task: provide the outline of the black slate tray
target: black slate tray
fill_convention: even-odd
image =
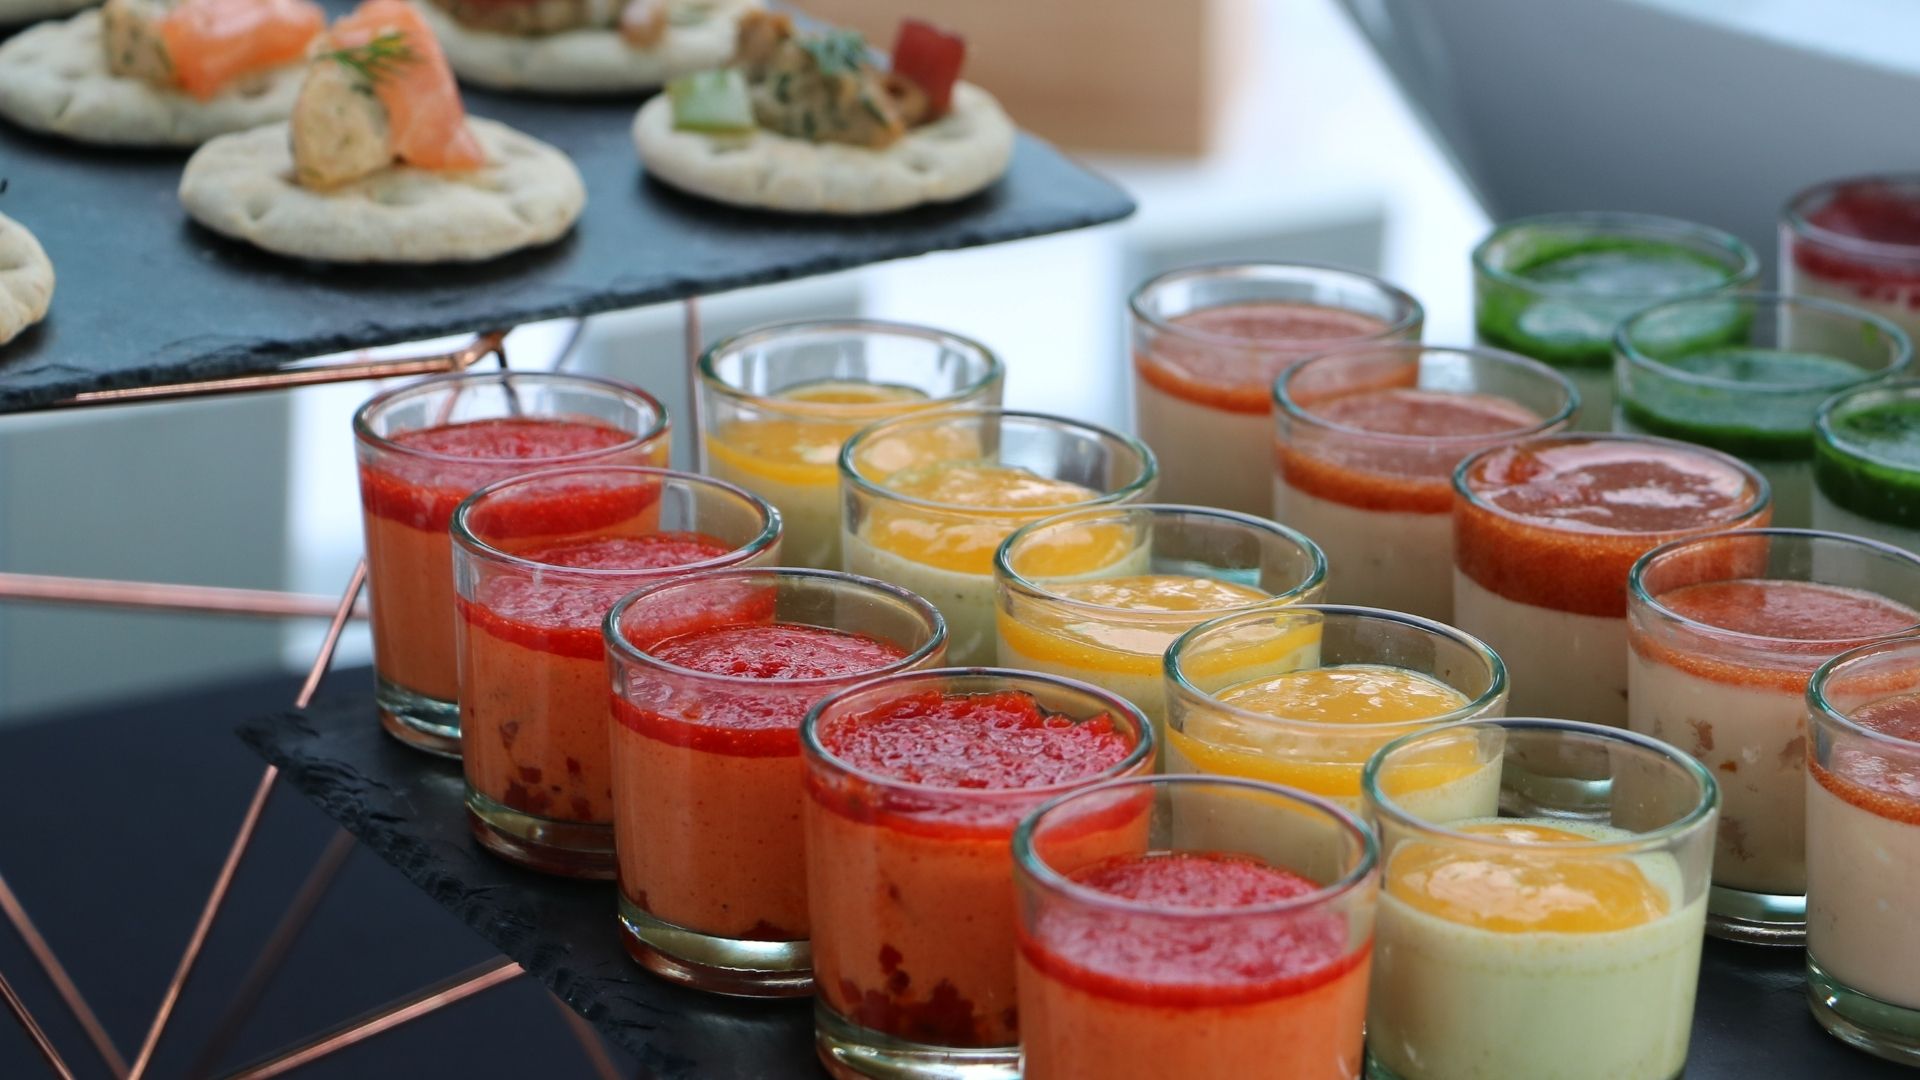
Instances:
[[[1076,229],[1122,218],[1134,209],[1125,193],[1034,137],[1021,135],[1009,175],[992,188],[960,203],[871,218],[794,217],[732,209],[694,199],[644,177],[628,132],[639,97],[573,100],[509,96],[467,89],[470,113],[499,120],[552,143],[572,155],[587,183],[589,202],[576,231],[555,245],[472,266],[370,269],[329,266],[279,258],[211,233],[187,221],[174,193],[185,154],[97,149],[31,135],[0,120],[0,212],[21,221],[37,235],[55,263],[58,285],[49,319],[0,349],[0,413],[34,409],[83,391],[164,384],[271,370],[289,361],[340,351],[629,307],[829,272],[886,260]]]
[[[387,861],[661,1077],[758,1078],[765,1080],[823,1076],[811,1053],[811,1012],[805,1002],[761,1003],[718,998],[671,986],[638,969],[625,955],[615,936],[613,886],[567,882],[515,869],[483,852],[466,831],[459,764],[413,752],[381,732],[369,697],[352,697],[301,712],[252,719],[239,729],[240,737],[282,770],[282,776]],[[1744,947],[1708,940],[1704,956],[1687,1077],[1691,1080],[1747,1080],[1751,1078],[1907,1077],[1913,1074],[1844,1046],[1821,1031],[1807,1011],[1802,985],[1802,954],[1797,950]]]

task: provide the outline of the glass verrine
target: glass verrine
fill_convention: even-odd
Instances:
[[[1262,518],[1205,508],[1151,504],[1072,511],[1025,525],[1008,537],[995,554],[997,656],[1002,666],[1080,678],[1128,698],[1159,727],[1165,721],[1162,660],[1173,640],[1196,624],[1237,610],[1317,600],[1326,580],[1326,560],[1317,545],[1299,533]]]
[[[1657,547],[1635,563],[1629,578],[1629,727],[1688,751],[1717,776],[1723,798],[1707,932],[1728,939],[1797,946],[1804,940],[1806,876],[1805,757],[1807,680],[1823,661],[1865,643],[1920,628],[1920,557],[1859,537],[1770,528],[1684,539]]]
[[[1158,473],[1154,454],[1142,442],[1102,427],[1050,415],[993,409],[960,409],[918,413],[867,427],[845,443],[840,462],[843,522],[842,547],[845,570],[893,582],[931,600],[948,621],[950,659],[957,664],[991,664],[995,656],[993,556],[1001,543],[1022,524],[1071,509],[1139,502],[1151,496]]]
[[[998,406],[1005,372],[1000,359],[978,342],[932,328],[871,320],[833,320],[788,323],[751,330],[715,344],[700,359],[697,398],[701,421],[700,470],[761,495],[782,512],[784,557],[791,565],[829,569],[841,568],[838,457],[845,441],[864,426],[896,416],[937,407]]]
[[[1477,342],[1521,353],[1564,370],[1579,390],[1583,404],[1578,429],[1607,431],[1613,409],[1612,340],[1618,324],[1633,313],[1658,302],[1746,287],[1757,279],[1761,263],[1749,246],[1727,232],[1680,220],[1637,213],[1563,212],[1516,219],[1498,225],[1472,252]],[[1700,328],[1713,338],[1723,333],[1719,327]]]
[[[452,520],[462,755],[469,826],[482,845],[511,862],[550,873],[597,878],[614,876],[613,785],[608,739],[609,700],[602,623],[618,598],[640,586],[704,569],[778,561],[778,513],[756,496],[710,478],[650,467],[582,466],[510,478],[482,489],[461,503]]]
[[[1232,614],[1197,626],[1176,640],[1164,660],[1168,718],[1161,758],[1167,771],[1242,777],[1281,784],[1317,795],[1349,809],[1359,809],[1361,768],[1380,746],[1418,728],[1504,713],[1508,691],[1505,665],[1485,644],[1457,629],[1400,612],[1336,605],[1296,605],[1285,609]],[[1418,799],[1491,808],[1492,789],[1474,775],[1438,776]]]
[[[1816,1019],[1835,1037],[1880,1056],[1909,1065],[1920,1064],[1920,938],[1913,931],[1920,914],[1920,639],[1908,637],[1868,645],[1833,658],[1814,673],[1806,694],[1811,716],[1807,789],[1807,996]]]
[[[1547,714],[1622,727],[1627,723],[1627,576],[1636,558],[1662,543],[1680,537],[1769,524],[1770,500],[1766,479],[1741,461],[1718,451],[1653,437],[1581,433],[1543,436],[1479,452],[1462,462],[1454,477],[1454,624],[1484,641],[1502,657],[1513,681],[1510,710],[1523,714]]]
[[[1920,554],[1920,383],[1904,381],[1856,388],[1834,396],[1820,407],[1814,425],[1812,519],[1815,528],[1871,537]]]
[[[1779,288],[1785,293],[1824,298],[1860,307],[1901,326],[1910,337],[1920,337],[1920,233],[1913,224],[1920,219],[1920,174],[1892,174],[1850,177],[1821,183],[1798,193],[1784,208],[1780,228]]]
[[[449,525],[456,506],[475,490],[508,477],[548,468],[583,464],[666,465],[669,447],[666,410],[646,392],[617,382],[575,375],[500,372],[437,377],[381,392],[361,406],[353,418],[363,517],[376,677],[376,699],[384,729],[411,746],[448,756],[460,754],[453,562]]]
[[[1018,899],[1018,976],[1023,1076],[1028,1080],[1232,1077],[1241,1080],[1345,1080],[1359,1076],[1377,886],[1377,853],[1372,831],[1346,808],[1276,785],[1214,777],[1168,776],[1109,781],[1054,800],[1023,820],[1013,840]],[[1130,845],[1119,853],[1088,848],[1086,838],[1109,830],[1117,820],[1131,823]]]
[[[1155,741],[1145,717],[1126,700],[1082,682],[1029,672],[976,667],[912,672],[878,678],[823,699],[808,713],[801,730],[808,796],[804,807],[819,1057],[836,1077],[1017,1077],[1014,898],[1010,839],[1017,822],[1044,801],[1101,780],[1150,771]],[[1138,830],[1138,818],[1128,818],[1085,837],[1090,855],[1127,852]]]
[[[1563,429],[1579,409],[1579,395],[1565,375],[1533,360],[1497,350],[1396,343],[1351,347],[1307,359],[1277,378],[1273,392],[1277,433],[1272,505],[1274,517],[1324,542],[1332,565],[1329,600],[1406,612],[1444,622],[1452,617],[1451,577],[1435,568],[1452,565],[1452,472],[1463,457],[1486,447]]]
[[[808,709],[827,694],[880,675],[939,664],[944,656],[945,622],[926,600],[886,583],[831,571],[769,568],[708,571],[645,588],[622,599],[606,617],[605,636],[614,697],[611,742],[614,830],[619,866],[619,918],[623,943],[638,962],[666,978],[710,991],[749,996],[782,996],[812,993],[802,811],[803,776],[798,727]]]
[[[1613,424],[1618,431],[1666,436],[1722,450],[1747,461],[1766,476],[1773,490],[1774,521],[1783,526],[1806,527],[1810,522],[1813,427],[1820,404],[1839,390],[1906,372],[1912,362],[1913,344],[1896,325],[1862,310],[1821,300],[1760,293],[1744,293],[1667,302],[1644,310],[1621,324],[1614,341],[1619,399]],[[1718,338],[1700,330],[1709,324],[1726,328]]]
[[[1382,748],[1367,765],[1363,781],[1366,803],[1380,836],[1382,879],[1367,1027],[1369,1076],[1381,1080],[1453,1080],[1460,1077],[1555,1077],[1564,1080],[1670,1080],[1683,1072],[1692,1024],[1719,797],[1715,781],[1699,763],[1673,747],[1631,731],[1551,719],[1473,720],[1409,734]],[[1425,784],[1431,772],[1495,769],[1501,811],[1458,817],[1409,804],[1400,790]],[[1545,789],[1535,782],[1542,768],[1578,783]]]
[[[1270,396],[1273,380],[1290,364],[1335,345],[1390,340],[1419,340],[1425,314],[1415,298],[1376,277],[1356,271],[1310,264],[1244,263],[1189,266],[1159,275],[1140,286],[1130,299],[1136,433],[1161,456],[1163,494],[1167,501],[1215,507],[1264,516],[1271,505],[1267,478],[1256,464],[1268,460],[1271,439]]]

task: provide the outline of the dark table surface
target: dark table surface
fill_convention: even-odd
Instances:
[[[245,722],[241,736],[282,769],[284,778],[482,937],[515,960],[660,1077],[814,1077],[822,1075],[811,1058],[809,1010],[801,1003],[759,1004],[717,999],[666,984],[642,972],[625,957],[613,930],[613,886],[565,882],[513,868],[482,852],[466,831],[458,765],[406,749],[380,731],[369,698],[346,696],[303,714],[282,712]],[[1824,1035],[1806,1011],[1800,951],[1750,948],[1709,941],[1704,954],[1688,1080],[1905,1076],[1907,1072],[1853,1050]]]
[[[49,320],[0,349],[0,413],[30,409],[82,392],[269,371],[289,361],[340,351],[629,307],[806,276],[938,250],[963,248],[1084,227],[1125,217],[1133,207],[1125,193],[1033,137],[1021,136],[1010,173],[992,188],[963,202],[871,218],[797,217],[737,210],[685,196],[643,176],[628,132],[639,98],[546,100],[467,90],[469,112],[507,123],[568,151],[585,177],[590,199],[579,226],[558,244],[475,265],[375,269],[322,265],[275,257],[189,223],[175,196],[184,154],[92,148],[32,135],[0,120],[0,211],[30,227],[54,260],[58,283]]]

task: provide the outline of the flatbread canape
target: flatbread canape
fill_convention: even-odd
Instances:
[[[594,94],[627,93],[655,88],[680,75],[719,66],[731,53],[738,16],[757,6],[757,0],[418,0],[428,22],[441,40],[455,72],[466,82],[491,88],[553,94]]]
[[[368,0],[334,26],[310,69],[290,122],[214,139],[189,159],[179,188],[182,203],[193,218],[209,228],[283,255],[341,262],[416,263],[481,260],[557,240],[575,224],[586,200],[580,175],[566,154],[500,123],[466,116],[452,72],[417,10],[401,0]]]
[[[100,10],[84,12],[68,20],[34,27],[0,45],[0,114],[24,127],[85,142],[124,146],[191,147],[217,135],[287,118],[297,95],[307,52],[326,24],[322,10],[308,0],[109,0]]]
[[[0,347],[43,319],[48,311],[55,285],[55,274],[51,261],[32,233],[22,225],[4,215],[0,215]]]
[[[752,12],[742,18],[733,66],[677,79],[639,110],[632,132],[645,170],[662,181],[694,194],[737,205],[800,213],[873,214],[962,198],[989,186],[1006,171],[1015,141],[1015,129],[992,95],[958,79],[965,46],[959,38],[912,19],[903,23],[888,73],[875,68],[859,35],[846,31],[800,36],[785,14]]]

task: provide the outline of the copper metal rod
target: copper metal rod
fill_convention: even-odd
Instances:
[[[336,597],[265,590],[128,581],[0,572],[0,600],[217,614],[275,617],[330,617],[337,608]],[[355,619],[368,616],[364,604],[353,609]]]
[[[497,349],[508,331],[500,330],[483,333],[474,342],[454,352],[402,359],[356,361],[258,374],[153,386],[84,392],[47,406],[54,409],[151,402],[255,392],[352,381],[455,372],[467,368]]]
[[[328,1031],[278,1055],[228,1075],[227,1080],[263,1080],[283,1074],[520,976],[524,971],[511,959],[500,958],[483,963]]]
[[[609,1054],[598,1033],[576,1012],[558,997],[549,995],[550,999],[558,1010],[580,1043],[592,1067],[602,1080],[624,1080],[621,1073]]]
[[[186,1075],[191,1078],[210,1075],[231,1048],[233,1041],[263,997],[286,956],[296,942],[356,845],[355,838],[344,829],[337,829],[256,960],[244,978],[230,1005]]]
[[[698,409],[700,378],[699,363],[703,350],[703,333],[697,298],[690,296],[683,300],[683,341],[686,354],[688,387],[685,413],[688,436],[697,458],[701,445],[701,421]]]
[[[129,1070],[126,1061],[62,964],[56,954],[31,920],[19,899],[4,879],[0,877],[0,907],[103,1059],[115,1078],[124,1078]]]
[[[330,666],[346,623],[354,607],[367,575],[366,561],[363,557],[357,561],[346,588],[339,600],[319,652],[295,701],[295,708],[304,710],[309,706]]]
[[[74,1080],[74,1075],[9,982],[0,973],[0,996],[33,1041],[36,1047],[56,1076],[64,1080]]]

